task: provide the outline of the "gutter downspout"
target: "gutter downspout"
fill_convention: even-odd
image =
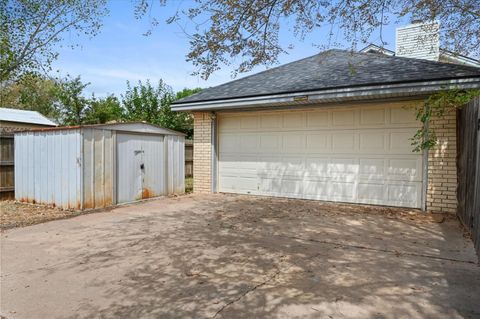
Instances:
[[[217,152],[218,148],[217,127],[217,122],[218,124],[217,116],[215,112],[211,112],[211,145],[212,149],[211,156],[211,169],[212,173],[211,178],[212,182],[211,187],[211,191],[214,193],[218,192],[217,187],[218,189],[217,185],[218,171],[217,173],[218,165],[218,161]]]
[[[423,152],[423,159],[422,163],[423,167],[422,181],[423,179],[422,186],[422,206],[421,208],[423,212],[426,212],[428,207],[427,208],[427,203],[428,181],[428,167],[429,157],[428,159],[429,150],[424,149]],[[424,129],[425,129],[427,133],[426,137],[428,140],[428,136],[429,122],[424,123]]]

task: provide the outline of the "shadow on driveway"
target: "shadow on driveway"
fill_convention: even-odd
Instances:
[[[480,318],[480,272],[472,244],[462,236],[462,230],[454,218],[439,223],[420,213],[403,210],[310,201],[227,195],[193,196],[165,199],[119,208],[110,213],[96,214],[9,231],[2,236],[2,314],[8,318],[321,318]]]

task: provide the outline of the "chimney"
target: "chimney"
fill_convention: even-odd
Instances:
[[[440,50],[440,28],[439,23],[435,21],[432,23],[415,23],[402,27],[396,29],[396,56],[437,61],[439,60]]]

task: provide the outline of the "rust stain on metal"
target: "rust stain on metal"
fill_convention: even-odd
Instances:
[[[108,206],[113,205],[113,202],[111,197],[105,197],[103,203],[104,204],[103,207],[107,207]]]
[[[144,199],[152,197],[153,195],[149,189],[147,188],[143,188],[142,191],[142,197],[140,198]]]
[[[93,203],[89,200],[86,200],[84,203],[84,209],[94,208],[94,207]]]

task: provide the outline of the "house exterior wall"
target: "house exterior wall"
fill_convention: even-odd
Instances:
[[[457,169],[456,114],[453,110],[442,118],[434,118],[430,123],[430,127],[434,129],[438,139],[438,144],[428,152],[428,173],[427,202],[427,210],[433,212],[456,213],[457,205]]]
[[[456,158],[457,154],[456,139],[456,113],[448,113],[444,118],[438,119],[433,119],[430,124],[435,131],[439,142],[435,148],[428,152],[428,175],[426,201],[428,211],[434,212],[455,213],[457,208],[457,168]],[[212,192],[212,121],[210,112],[194,112],[194,192],[199,193],[205,193]]]
[[[208,112],[194,112],[194,146],[193,165],[194,193],[207,193],[212,192],[212,115]]]

